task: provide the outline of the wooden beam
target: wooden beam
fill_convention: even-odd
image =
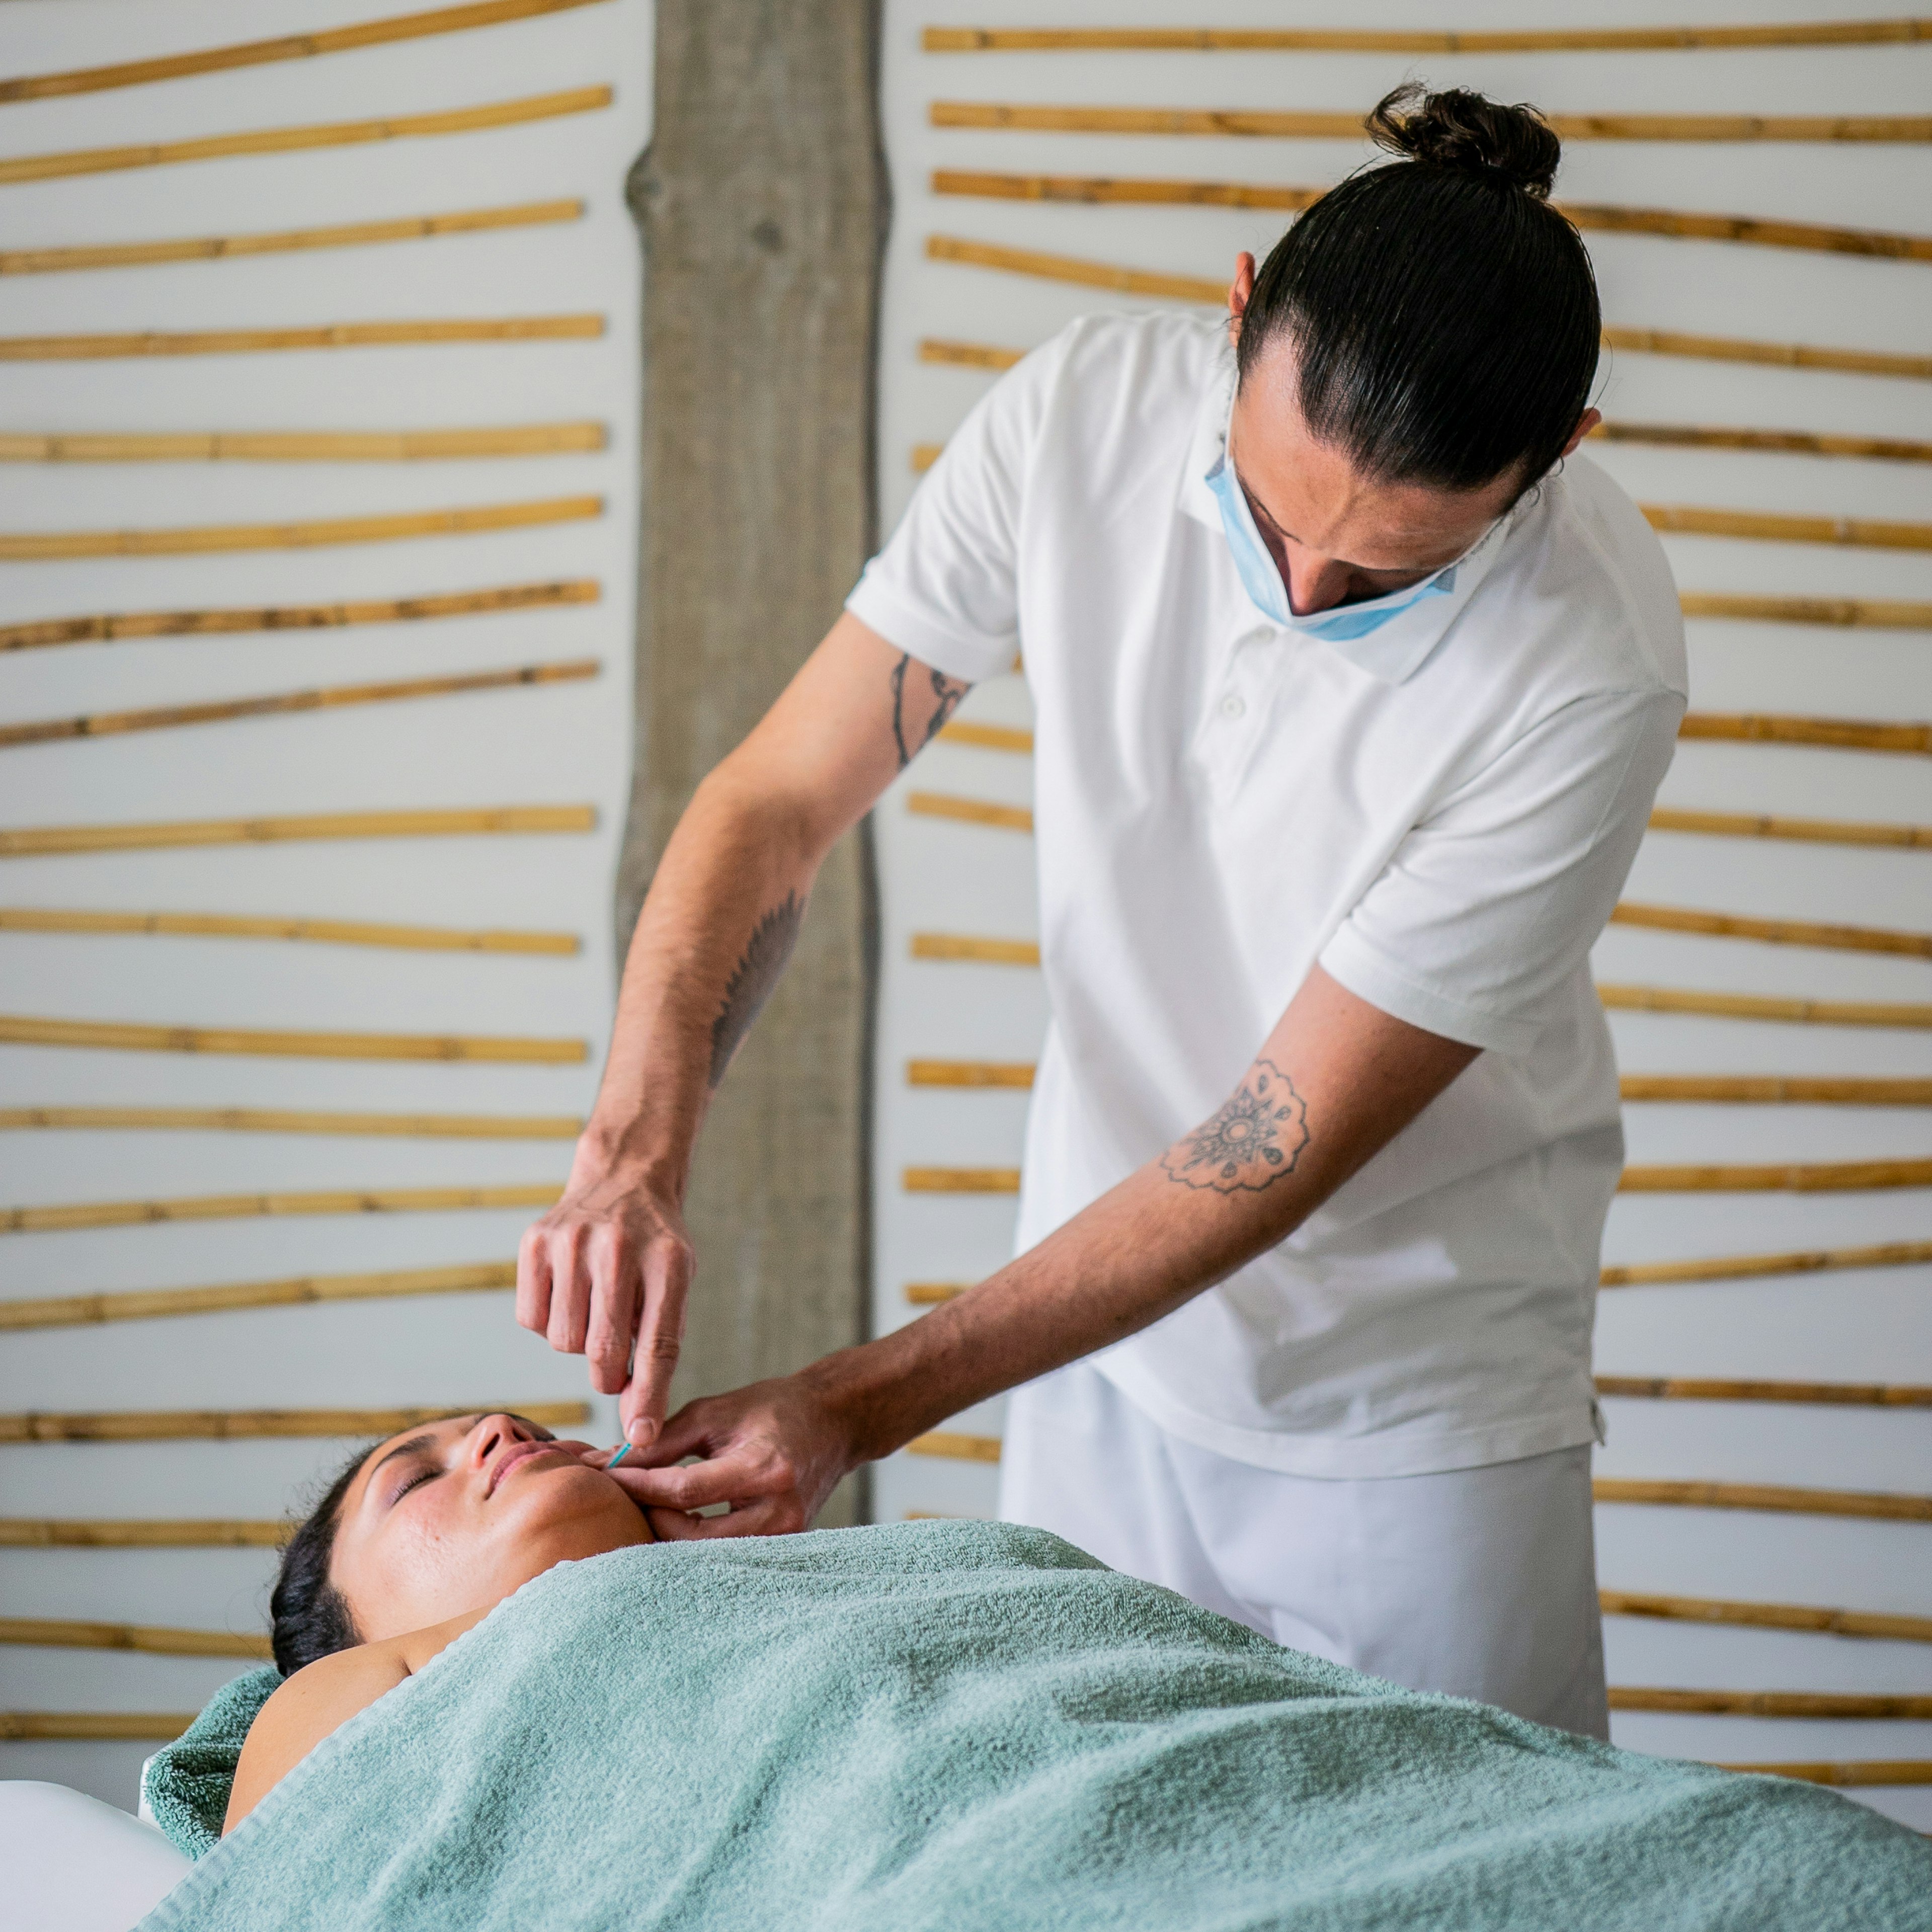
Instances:
[[[1714,1768],[1742,1774],[1774,1776],[1834,1787],[1892,1787],[1932,1784],[1932,1759],[1822,1762],[1729,1762],[1717,1764]]]
[[[0,750],[60,740],[100,738],[164,729],[352,707],[364,705],[586,680],[599,675],[602,662],[594,658],[518,665],[488,670],[308,688],[246,698],[157,706],[0,725]]]
[[[411,950],[568,956],[580,952],[582,942],[575,934],[509,929],[470,929],[416,926],[359,921],[159,912],[146,913],[0,907],[0,930],[48,934],[171,935],[269,940]]]
[[[0,1518],[0,1548],[279,1548],[298,1526],[293,1521],[166,1519],[101,1520],[46,1518]]]
[[[904,1291],[906,1300],[914,1306],[932,1306],[940,1304],[964,1293],[974,1284],[962,1282],[928,1282],[907,1283]]]
[[[94,1048],[123,1052],[156,1052],[281,1058],[536,1064],[582,1064],[588,1057],[588,1042],[579,1039],[506,1036],[434,1035],[175,1026],[0,1016],[0,1043]]]
[[[1020,1192],[1021,1172],[1018,1168],[908,1167],[902,1170],[902,1186],[906,1192],[916,1193],[1016,1195]]]
[[[910,939],[910,952],[912,958],[929,961],[970,962],[1032,968],[1040,965],[1040,947],[1036,941],[931,933],[914,933]]]
[[[0,250],[0,277],[239,259],[260,255],[384,244],[572,221],[581,218],[586,207],[582,200],[571,198],[412,217],[291,230],[138,242]]]
[[[169,1742],[180,1736],[195,1721],[196,1712],[163,1713],[12,1712],[0,1711],[0,1741],[130,1741]]]
[[[942,741],[978,748],[1030,755],[1034,748],[1034,734],[1030,730],[989,723],[957,720],[943,727],[937,736]]]
[[[1606,421],[1589,432],[1591,439],[1647,446],[1698,448],[1920,463],[1932,461],[1932,442],[1905,439],[1736,427]]]
[[[77,853],[208,847],[298,841],[586,832],[595,829],[595,807],[585,805],[489,807],[302,814],[236,819],[51,826],[0,830],[0,858]]]
[[[931,234],[925,244],[927,259],[1015,273],[1160,300],[1175,300],[1212,306],[1225,304],[1227,285],[1218,278],[1180,275],[1129,268],[1058,254]]]
[[[1841,598],[1823,598],[1686,592],[1679,596],[1683,614],[1688,620],[1719,619],[1849,628],[1932,628],[1932,602]]]
[[[327,1438],[384,1438],[418,1426],[478,1412],[474,1406],[236,1411],[33,1412],[0,1415],[0,1444],[20,1444],[52,1442],[132,1442]],[[500,1408],[545,1426],[580,1425],[591,1419],[589,1403],[574,1401],[489,1404],[484,1413]]]
[[[1774,743],[1920,754],[1932,754],[1932,724],[1914,722],[1881,722],[1780,715],[1692,712],[1682,720],[1679,736],[1686,739]]]
[[[514,1288],[518,1270],[514,1261],[434,1268],[300,1277],[200,1286],[0,1301],[0,1332],[94,1325],[118,1322],[172,1318],[244,1310]]]
[[[1906,1241],[1838,1248],[1629,1264],[1603,1268],[1599,1286],[1607,1288],[1781,1276],[1822,1272],[1932,1264],[1932,1241]]]
[[[550,341],[597,339],[604,332],[604,317],[598,313],[500,317],[448,318],[317,325],[281,328],[0,337],[0,362],[94,360],[332,350],[463,343]]]
[[[327,55],[528,20],[592,4],[592,0],[472,0],[472,3],[248,42],[82,69],[0,80],[0,104],[79,94]]]
[[[0,1645],[115,1650],[169,1655],[236,1657],[266,1660],[272,1656],[270,1641],[266,1634],[76,1620],[0,1617]]]
[[[580,496],[511,503],[458,506],[442,510],[289,523],[0,534],[0,561],[38,561],[113,556],[149,556],[294,550],[480,534],[596,519],[603,513],[604,500],[598,496]]]
[[[1884,377],[1932,380],[1932,356],[1708,336],[1676,332],[1611,326],[1603,330],[1603,345],[1612,350],[1690,359],[1733,362],[1768,366],[1822,369]]]
[[[1889,1384],[1600,1376],[1594,1381],[1600,1396],[1631,1399],[1753,1402],[1880,1408],[1932,1408],[1932,1386]]]
[[[0,1107],[0,1130],[174,1130],[284,1133],[461,1139],[575,1139],[584,1124],[577,1117],[388,1113],[224,1108],[63,1106]]]
[[[1906,1159],[1805,1164],[1672,1165],[1630,1166],[1624,1170],[1618,1191],[1625,1192],[1762,1192],[1766,1191],[1827,1192],[1932,1187],[1932,1160]]]
[[[23,155],[0,159],[0,186],[236,157],[292,152],[489,130],[601,110],[614,98],[610,88],[598,85],[446,111],[350,122],[262,129],[177,141]]]
[[[601,584],[592,578],[504,586],[412,598],[305,604],[111,613],[55,618],[0,626],[0,652],[80,644],[287,631],[303,632],[374,624],[438,620],[453,617],[596,603],[601,598]]]
[[[1626,51],[1899,44],[1932,38],[1932,20],[1904,18],[1757,25],[1461,32],[1318,29],[925,28],[921,49],[928,53],[994,51],[1316,52],[1456,55],[1521,52]]]
[[[1030,1089],[1034,1082],[1035,1069],[1034,1064],[926,1059],[912,1059],[906,1065],[907,1084],[916,1088],[991,1088]]]
[[[1693,1480],[1598,1478],[1592,1480],[1596,1502],[1820,1515],[1872,1520],[1932,1522],[1932,1496],[1804,1488],[1786,1486]]]
[[[1599,1593],[1603,1614],[1820,1633],[1858,1638],[1932,1642],[1932,1618],[1794,1605],[1708,1599],[1605,1589]]]
[[[1916,550],[1932,550],[1932,524],[1779,514],[1696,506],[1641,504],[1638,506],[1654,530],[1666,534],[1692,534],[1754,540]]]
[[[906,808],[912,814],[939,818],[1030,833],[1034,828],[1032,812],[1028,808],[1007,806],[993,802],[916,790],[907,794]]]
[[[946,1431],[935,1431],[920,1436],[905,1444],[907,1454],[923,1456],[997,1464],[1000,1459],[1000,1439],[998,1437]]]
[[[0,433],[0,462],[45,464],[239,461],[256,462],[409,462],[532,456],[603,450],[608,442],[604,425],[592,420],[488,428],[414,430],[322,432],[300,431],[82,434]]]
[[[1932,1004],[1839,1001],[1768,997],[1599,982],[1596,989],[1603,1005],[1611,1010],[1688,1014],[1784,1023],[1838,1024],[1909,1029],[1932,1028]]]
[[[1691,908],[1672,908],[1625,901],[1612,909],[1610,922],[1632,926],[1776,944],[1932,958],[1932,934],[1781,920],[1772,920]]]
[[[410,1189],[340,1190],[68,1204],[0,1209],[0,1234],[278,1216],[549,1208],[563,1191],[557,1183],[476,1187],[444,1186]]]
[[[1626,1102],[1766,1104],[1932,1106],[1932,1078],[1784,1076],[1627,1075],[1621,1081],[1622,1096]]]
[[[1932,849],[1932,826],[1814,820],[1764,814],[1743,814],[1659,808],[1652,812],[1649,822],[1652,830],[1690,832],[1717,836],[1756,838],[1861,846]]]
[[[1792,1718],[1920,1719],[1932,1718],[1932,1695],[1761,1691],[1612,1686],[1608,1690],[1610,1710]]]

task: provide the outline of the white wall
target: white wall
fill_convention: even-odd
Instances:
[[[294,520],[601,492],[601,520],[500,535],[238,556],[0,564],[0,622],[83,612],[388,597],[568,576],[602,580],[596,607],[309,633],[96,645],[13,654],[0,661],[0,716],[12,720],[593,656],[596,681],[0,752],[0,826],[464,805],[590,802],[599,814],[592,836],[346,842],[0,862],[0,905],[280,914],[580,933],[574,958],[492,956],[194,938],[0,935],[1,1011],[66,1018],[316,1029],[572,1036],[590,1042],[581,1066],[409,1064],[0,1047],[0,1106],[104,1102],[580,1115],[592,1095],[613,992],[609,890],[628,780],[637,480],[638,254],[621,183],[648,134],[650,14],[647,0],[608,3],[461,35],[0,110],[0,152],[18,154],[457,107],[600,82],[616,87],[610,109],[500,131],[188,164],[0,188],[8,248],[274,230],[579,196],[588,213],[568,225],[223,262],[6,278],[0,285],[0,334],[13,334],[602,311],[601,340],[0,365],[0,430],[49,431],[444,428],[596,418],[610,430],[602,454],[432,463],[10,465],[0,470],[0,530],[14,532]],[[8,1336],[0,1360],[0,1409],[66,1410],[436,1404],[578,1397],[584,1369],[514,1328],[506,1293],[231,1314]],[[181,1132],[13,1132],[0,1137],[5,1205],[287,1189],[560,1181],[569,1144]],[[528,1214],[517,1210],[271,1220],[0,1237],[0,1292],[16,1298],[511,1258]],[[0,1515],[274,1517],[348,1445],[301,1440],[0,1448]],[[0,1550],[4,1613],[250,1630],[264,1624],[268,1552]],[[381,0],[17,0],[0,20],[0,73],[52,71],[372,18]],[[0,1708],[130,1711],[188,1709],[239,1665],[227,1661],[0,1647]],[[142,1744],[0,1745],[0,1776],[56,1778],[130,1806]]]
[[[926,121],[932,99],[1360,110],[1410,75],[1564,111],[1876,112],[1923,110],[1932,47],[1430,58],[1279,54],[922,54],[923,25],[1548,26],[1550,10],[1514,0],[1327,7],[1311,0],[1221,0],[1208,14],[1163,0],[1064,0],[1055,8],[894,0],[886,10],[884,116],[896,206],[882,334],[880,476],[887,529],[911,492],[911,446],[944,440],[992,378],[915,359],[925,335],[1028,348],[1090,308],[1148,304],[923,258],[933,232],[1171,272],[1225,278],[1239,249],[1266,251],[1282,223],[1265,212],[1029,204],[932,196],[934,166],[1324,183],[1367,158],[1359,144],[935,130]],[[1008,1200],[904,1196],[904,1164],[1016,1162],[1024,1096],[905,1088],[908,1054],[1031,1058],[1045,1019],[1037,976],[1006,968],[910,962],[914,930],[1024,936],[1035,931],[1029,844],[1015,834],[907,816],[908,785],[1023,802],[1030,776],[1022,758],[944,745],[928,752],[878,814],[885,940],[878,1085],[877,1323],[910,1320],[906,1281],[976,1279],[1005,1257],[1013,1222]],[[1920,1268],[1606,1294],[1598,1324],[1603,1372],[1932,1382],[1931,1271]],[[1595,234],[1588,238],[1612,324],[1922,352],[1932,266],[1711,243]],[[1607,1505],[1598,1511],[1601,1575],[1606,1587],[1923,1613],[1932,1610],[1932,1526]],[[1569,148],[1558,196],[1924,232],[1932,173],[1924,148],[1595,143]],[[1932,1492],[1932,1432],[1922,1412],[1616,1401],[1599,1473]],[[1924,929],[1932,924],[1932,859],[1924,854],[1657,835],[1641,852],[1630,898],[1756,914]],[[1932,716],[1932,648],[1924,634],[1704,621],[1690,625],[1694,706],[1881,718]],[[1604,364],[1601,400],[1612,418],[1932,437],[1932,384],[1625,355]],[[1614,1618],[1607,1625],[1612,1683],[1766,1689],[1932,1690],[1932,1647]],[[1605,1258],[1613,1263],[1926,1237],[1928,1195],[1920,1192],[1626,1196],[1612,1210]],[[1906,519],[1932,518],[1932,472],[1919,464],[1594,445],[1592,457],[1647,500]],[[1922,759],[1777,746],[1688,743],[1680,750],[1664,801],[1717,809],[1925,823],[1932,806]],[[1631,1160],[1820,1160],[1932,1152],[1922,1110],[1649,1105],[1628,1111]],[[1928,998],[1924,962],[1617,929],[1598,949],[1605,980],[1888,1001]],[[1627,1072],[1882,1074],[1932,1072],[1928,1034],[1618,1014],[1612,1022]],[[1926,598],[1932,582],[1923,554],[1679,538],[1666,546],[1685,589]],[[1932,1756],[1932,1724],[1628,1715],[1615,1720],[1618,1742],[1666,1754],[1760,1760]],[[879,1472],[877,1510],[991,1511],[993,1469],[899,1455]],[[1602,1],[1591,24],[1734,20],[1737,7],[1695,0],[1663,9]],[[1026,694],[1016,678],[976,692],[963,715],[1024,722]],[[1750,20],[1864,16],[1840,0],[1760,0]],[[1861,1792],[1886,1812],[1932,1826],[1932,1792]],[[997,1433],[997,1402],[957,1425]]]

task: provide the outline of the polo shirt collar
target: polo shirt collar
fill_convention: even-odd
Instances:
[[[1402,683],[1420,668],[1459,617],[1493,567],[1517,520],[1520,502],[1506,513],[1422,598],[1363,636],[1318,636],[1315,640],[1376,680],[1394,686]],[[1202,395],[1190,445],[1178,503],[1181,511],[1210,529],[1225,544],[1220,509],[1205,478],[1224,457],[1237,379],[1232,345],[1223,344]],[[1243,599],[1258,622],[1270,624],[1243,592]],[[1276,637],[1302,634],[1270,623]]]

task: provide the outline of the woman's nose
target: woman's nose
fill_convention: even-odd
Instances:
[[[469,1432],[465,1446],[465,1461],[472,1469],[486,1466],[490,1458],[506,1442],[531,1439],[533,1432],[506,1413],[494,1413],[481,1417]]]

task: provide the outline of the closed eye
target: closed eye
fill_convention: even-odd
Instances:
[[[391,1496],[387,1506],[391,1508],[396,1507],[413,1490],[444,1472],[430,1464],[419,1466]]]

